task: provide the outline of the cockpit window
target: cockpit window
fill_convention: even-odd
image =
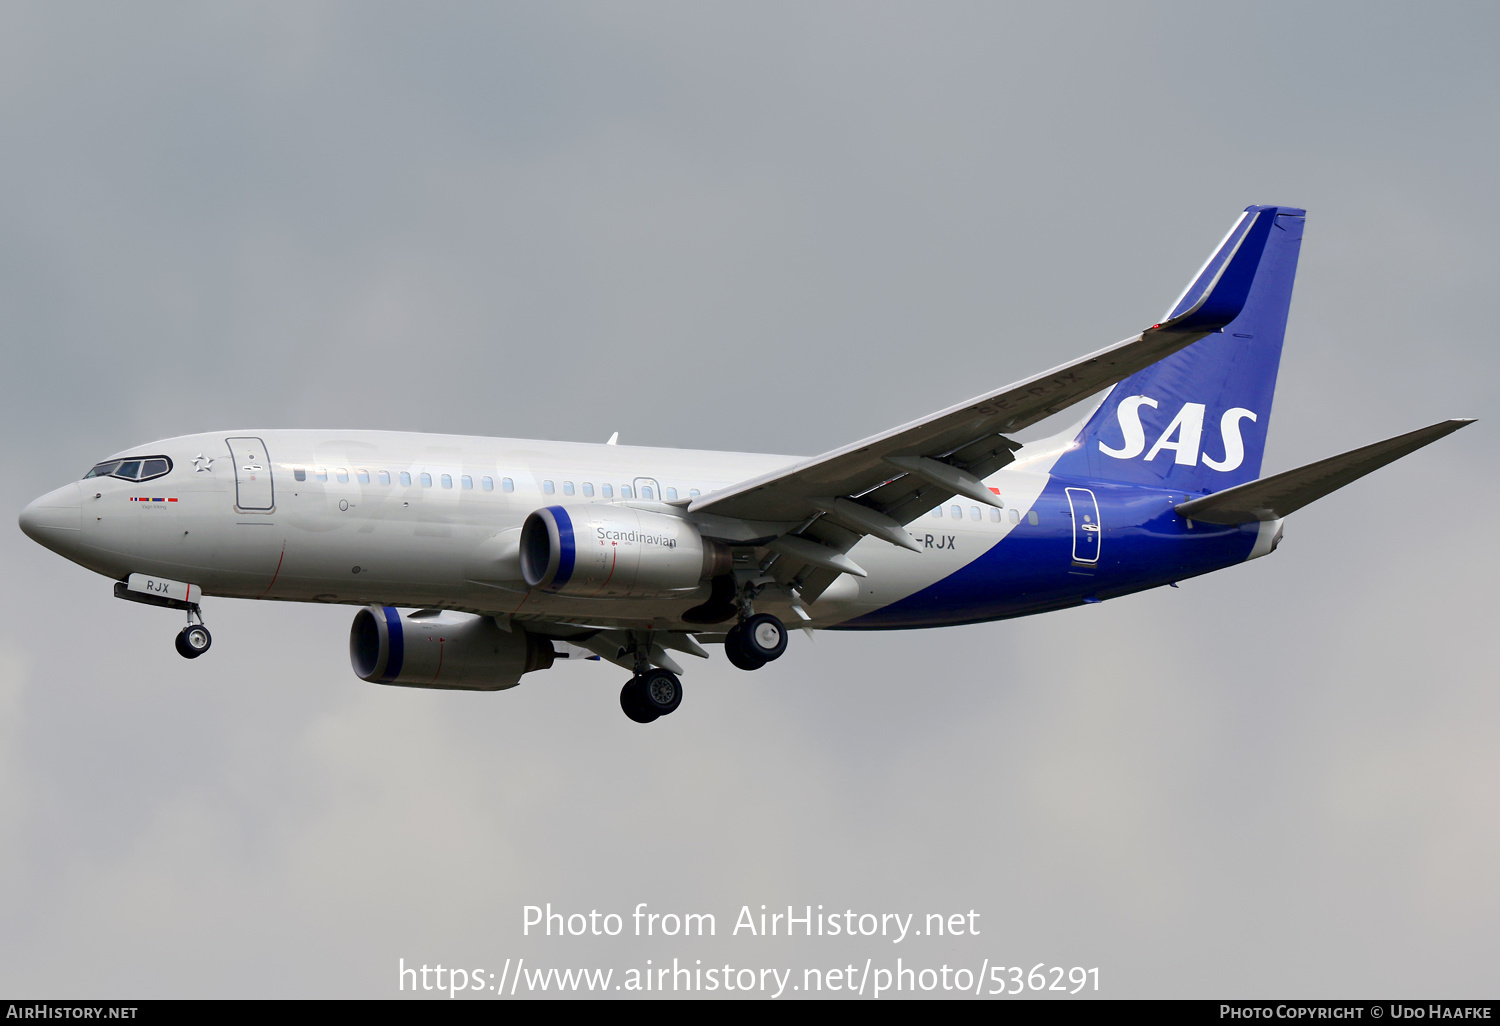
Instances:
[[[130,481],[144,481],[163,476],[172,470],[172,461],[163,455],[154,457],[108,461],[97,465],[85,475],[85,479],[108,476]]]

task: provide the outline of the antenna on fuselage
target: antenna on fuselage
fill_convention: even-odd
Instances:
[[[608,445],[616,445],[619,437],[619,431],[614,431],[606,443]]]

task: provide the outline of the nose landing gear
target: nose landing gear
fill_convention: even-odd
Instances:
[[[188,609],[188,625],[176,636],[175,646],[179,654],[188,659],[194,659],[208,651],[212,641],[210,633],[204,625],[199,608],[195,602]]]
[[[147,579],[136,573],[127,581],[115,582],[114,597],[145,604],[186,611],[187,625],[176,637],[175,644],[178,653],[185,658],[194,659],[208,651],[211,645],[211,636],[204,623],[198,602],[190,600],[201,592],[197,585],[168,581],[158,578]],[[147,586],[137,590],[131,586],[139,577],[146,580]],[[171,594],[161,594],[164,590]]]

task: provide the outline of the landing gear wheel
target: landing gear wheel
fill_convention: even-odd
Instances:
[[[633,677],[622,688],[620,695],[620,702],[622,710],[628,718],[637,723],[651,723],[659,717],[660,713],[647,709],[640,677]]]
[[[642,706],[657,716],[670,714],[680,706],[683,695],[683,689],[679,678],[671,672],[664,669],[657,668],[648,671],[637,679]]]
[[[786,651],[788,639],[787,631],[783,623],[774,615],[762,613],[750,617],[741,624],[741,638],[740,645],[745,653],[766,662],[772,661],[778,658]]]
[[[194,624],[185,628],[176,636],[175,645],[179,654],[188,659],[194,659],[206,652],[211,647],[211,636],[208,630],[200,624]]]
[[[737,624],[727,632],[724,644],[726,656],[733,665],[742,670],[751,671],[756,670],[765,665],[766,660],[758,657],[749,652],[744,644],[744,624]]]

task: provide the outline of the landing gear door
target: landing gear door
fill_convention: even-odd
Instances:
[[[234,466],[236,482],[236,508],[243,511],[270,512],[274,507],[274,490],[271,464],[263,442],[256,437],[231,437],[226,439]]]
[[[1101,537],[1101,527],[1096,499],[1092,490],[1080,488],[1067,488],[1066,492],[1070,507],[1073,524],[1073,562],[1079,564],[1096,565],[1099,559]]]

